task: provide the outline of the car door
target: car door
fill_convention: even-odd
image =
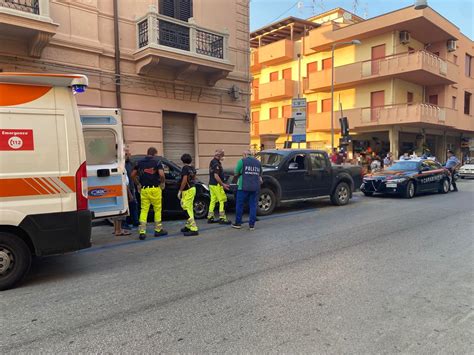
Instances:
[[[298,153],[289,159],[285,164],[284,168],[285,172],[281,176],[280,180],[282,191],[282,198],[286,200],[311,197],[311,187],[312,189],[311,181],[311,177],[309,173],[309,159],[306,153]]]
[[[328,162],[323,153],[318,152],[314,152],[309,154],[310,162],[310,173],[312,188],[312,192],[313,196],[321,196],[329,194],[331,185],[331,167]]]
[[[128,209],[128,197],[126,185],[125,157],[124,152],[121,120],[119,110],[91,110],[80,110],[85,145],[88,180],[88,196],[89,208],[94,214],[95,218],[102,218],[125,214]]]
[[[179,190],[180,172],[178,168],[166,161],[162,162],[164,170],[166,182],[165,188],[163,191],[163,210],[168,212],[173,211],[171,212],[181,211],[180,201],[178,200],[177,195]]]
[[[436,173],[436,172],[431,165],[429,161],[422,161],[420,165],[420,166],[421,175],[418,180],[420,185],[420,190],[423,191],[429,191],[434,189],[437,188]]]

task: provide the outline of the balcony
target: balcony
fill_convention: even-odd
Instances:
[[[44,48],[49,42],[52,36],[56,34],[58,24],[53,23],[49,13],[50,8],[49,0],[0,0],[0,34],[8,40],[17,41],[25,41],[27,44],[29,56],[40,58]]]
[[[323,112],[317,113],[313,115],[309,115],[307,121],[307,132],[312,132],[331,131],[331,111],[328,112]],[[338,114],[339,113],[335,112],[334,125],[336,132],[339,128]]]
[[[260,70],[262,66],[259,62],[259,54],[257,49],[252,49],[250,55],[250,69],[251,73],[252,73],[260,71]]]
[[[280,64],[285,62],[292,61],[294,57],[294,42],[287,39],[281,40],[258,48],[258,59],[260,64],[271,65]]]
[[[334,68],[334,85],[336,89],[341,89],[368,82],[390,78],[397,78],[417,84],[426,86],[433,85],[444,85],[453,84],[457,82],[459,75],[459,70],[458,66],[450,62],[446,61],[431,53],[424,51],[415,51],[410,53],[404,53],[386,57],[381,59],[358,62]],[[307,79],[307,83],[304,84],[305,91],[310,92],[330,91],[331,85],[331,70],[325,70],[311,73]]]
[[[261,103],[261,100],[259,96],[259,89],[257,88],[252,88],[251,91],[251,105],[256,105]]]
[[[260,132],[259,131],[259,121],[255,121],[257,122],[251,122],[250,133],[250,134],[252,138],[256,138],[259,137]]]
[[[274,81],[262,84],[260,84],[259,91],[259,97],[261,101],[274,101],[284,99],[289,99],[293,97],[295,92],[295,81],[287,79],[281,79],[283,80]]]
[[[198,73],[204,75],[209,86],[214,86],[217,81],[226,77],[234,69],[234,65],[230,63],[228,49],[228,33],[219,32],[196,25],[192,18],[186,22],[159,14],[152,5],[147,15],[137,20],[137,50],[134,55],[136,60],[136,73],[146,75],[161,69],[173,72],[175,80],[184,80]]]
[[[398,105],[389,105],[378,107],[369,107],[346,110],[344,114],[348,117],[350,128],[357,128],[379,126],[421,124],[428,126],[435,126],[454,127],[457,121],[457,115],[455,110],[450,109],[427,104],[400,104]]]
[[[259,133],[260,137],[278,136],[282,135],[286,133],[286,129],[287,119],[285,118],[275,118],[277,119],[261,120],[259,122]]]

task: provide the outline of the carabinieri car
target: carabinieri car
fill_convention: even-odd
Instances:
[[[442,193],[446,193],[450,191],[451,177],[450,172],[437,162],[430,160],[418,159],[420,160],[401,160],[396,162],[390,167],[384,170],[370,174],[364,176],[361,191],[367,196],[371,196],[375,193],[399,194],[406,198],[413,198],[417,193],[435,191]]]

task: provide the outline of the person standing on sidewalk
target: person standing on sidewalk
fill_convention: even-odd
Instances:
[[[148,214],[150,206],[153,204],[155,228],[154,236],[157,237],[164,236],[168,234],[166,230],[162,229],[162,191],[165,187],[165,177],[162,163],[156,159],[157,149],[151,146],[147,151],[147,156],[136,165],[132,173],[132,177],[134,182],[138,176],[138,184],[141,188],[140,193],[141,205],[139,232],[139,239],[143,241],[146,237],[146,230]]]
[[[445,167],[450,171],[451,175],[451,185],[454,189],[452,191],[456,192],[458,191],[455,180],[456,182],[455,174],[456,170],[461,164],[459,160],[454,154],[453,150],[448,150],[447,153],[448,158],[446,162]]]
[[[181,232],[183,232],[184,236],[194,236],[199,234],[197,225],[194,218],[194,199],[196,194],[195,179],[196,175],[196,171],[192,165],[191,167],[192,159],[191,154],[182,154],[181,160],[184,165],[181,171],[181,178],[179,186],[178,198],[184,211],[186,211],[189,217],[184,228],[181,229]]]
[[[229,224],[232,222],[227,219],[225,211],[225,203],[227,200],[227,198],[225,190],[229,190],[229,185],[223,182],[224,178],[224,171],[222,165],[222,161],[224,157],[224,150],[219,149],[216,150],[214,158],[211,160],[209,168],[209,186],[211,198],[210,200],[209,211],[207,218],[209,223]],[[217,222],[214,218],[214,213],[215,207],[218,202],[219,206],[219,219]]]
[[[251,156],[250,151],[247,150],[243,152],[243,158],[237,164],[235,170],[235,174],[239,176],[238,183],[238,189],[236,199],[236,220],[231,226],[236,229],[241,229],[242,218],[244,203],[248,200],[249,210],[249,229],[254,231],[256,219],[256,214],[259,192],[262,179],[261,180],[262,169],[260,161]]]
[[[130,150],[127,146],[124,151],[125,155],[125,167],[127,175],[129,182],[128,186],[129,190],[129,215],[126,219],[124,225],[124,229],[132,225],[132,227],[139,227],[138,212],[138,207],[136,186],[135,182],[132,178],[132,174],[134,167],[134,165],[131,160],[131,155]]]

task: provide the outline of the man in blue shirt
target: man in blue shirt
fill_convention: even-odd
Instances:
[[[451,180],[451,184],[454,192],[458,191],[455,181],[455,172],[458,167],[459,167],[460,163],[460,162],[452,150],[448,150],[447,153],[448,158],[446,162],[445,167],[449,170],[450,170],[452,178]]]

